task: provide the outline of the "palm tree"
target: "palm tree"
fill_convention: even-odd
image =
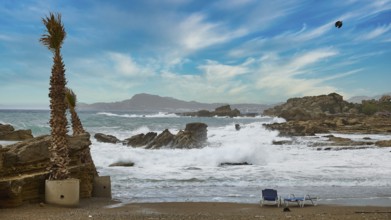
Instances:
[[[70,89],[66,87],[65,90],[65,102],[71,114],[71,119],[73,134],[73,136],[76,136],[85,133],[85,131],[80,120],[76,111],[76,107],[77,99],[76,94]],[[87,164],[89,164],[93,167],[90,167],[91,172],[96,176],[97,174],[95,166],[91,155],[90,148],[88,147],[81,152],[80,157],[82,163]]]
[[[69,110],[71,114],[71,122],[72,124],[73,136],[78,135],[85,133],[85,131],[79,118],[77,113],[75,109],[76,107],[77,98],[75,93],[70,89],[69,88],[65,88],[65,101]]]
[[[66,35],[64,27],[61,21],[61,14],[57,13],[57,14],[50,13],[48,17],[41,19],[46,28],[46,33],[40,38],[40,42],[50,50],[53,54],[53,64],[51,72],[49,93],[51,114],[50,116],[51,138],[51,143],[49,147],[50,159],[50,172],[49,179],[56,180],[67,179],[69,176],[68,166],[69,162],[68,149],[66,136],[67,130],[66,105],[64,101],[65,97],[65,87],[66,83],[65,74],[65,66],[62,59],[61,52],[62,45]]]

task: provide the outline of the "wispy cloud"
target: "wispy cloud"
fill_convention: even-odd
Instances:
[[[324,61],[324,59],[338,55],[338,51],[332,49],[326,48],[324,49],[319,49],[301,54],[298,55],[282,63],[281,59],[274,59],[269,62],[264,59],[262,65],[258,71],[258,79],[256,85],[259,89],[267,89],[270,93],[278,92],[278,91],[288,97],[298,95],[309,95],[320,94],[327,92],[335,91],[337,89],[324,83],[328,79],[316,78],[300,78],[298,77],[307,74],[314,74],[310,66]],[[278,60],[278,62],[274,61]]]
[[[40,19],[50,11],[61,12],[68,34],[62,51],[67,70],[67,80],[84,102],[115,101],[127,98],[136,93],[146,92],[190,100],[210,102],[239,102],[280,101],[291,96],[323,94],[327,92],[355,93],[361,91],[377,91],[389,89],[389,65],[385,62],[390,54],[391,24],[387,16],[391,9],[391,0],[365,1],[349,0],[343,2],[336,0],[321,3],[304,0],[274,0],[272,5],[269,1],[245,0],[196,1],[192,0],[98,1],[77,1],[32,0],[28,1],[0,1],[0,58],[0,76],[2,85],[20,85],[20,79],[29,79],[28,83],[33,84],[49,78],[51,58],[49,52],[37,42],[44,28]],[[334,27],[335,20],[343,20],[344,25],[340,30]],[[47,101],[47,89],[36,86],[46,94],[41,98]]]
[[[227,79],[231,79],[235,77],[249,72],[249,70],[247,67],[243,66],[242,65],[238,66],[227,65],[219,63],[216,61],[208,60],[206,64],[200,65],[198,68],[203,71],[207,79],[211,81],[218,80]]]
[[[207,47],[213,45],[223,43],[235,38],[242,36],[247,33],[243,29],[233,30],[229,29],[221,23],[215,22],[207,22],[204,13],[195,13],[186,18],[184,21],[179,24],[179,33],[182,37],[180,40],[181,44],[187,49],[191,50],[195,50]]]
[[[114,52],[110,52],[107,54],[112,64],[112,66],[115,71],[119,74],[121,74],[125,76],[138,77],[143,77],[150,76],[154,75],[153,70],[143,67],[139,65],[133,60],[131,56],[125,54]]]
[[[360,40],[370,40],[376,38],[377,38],[386,33],[391,29],[391,24],[387,24],[389,25],[385,25],[378,27],[367,33],[366,33],[363,34],[356,39]]]

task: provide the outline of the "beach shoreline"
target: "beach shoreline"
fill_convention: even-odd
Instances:
[[[174,202],[152,203],[131,203],[125,204],[114,200],[102,198],[92,198],[88,199],[82,199],[78,207],[63,207],[45,204],[25,204],[16,208],[0,209],[0,219],[12,219],[16,220],[21,219],[70,219],[74,220],[79,219],[161,219],[359,219],[391,219],[391,207],[375,206],[324,205],[323,203],[316,206],[309,205],[302,208],[295,206],[289,206],[290,212],[284,212],[283,207],[271,206],[264,206],[262,207],[258,204],[231,203],[219,202]]]

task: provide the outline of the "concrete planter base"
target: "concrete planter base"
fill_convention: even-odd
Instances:
[[[46,180],[45,185],[45,199],[46,203],[51,204],[66,206],[77,206],[79,205],[80,185],[80,180],[78,179],[68,179],[64,180]]]
[[[94,178],[94,182],[93,191],[92,193],[93,197],[100,197],[111,198],[112,194],[111,193],[111,181],[110,176],[98,176]]]

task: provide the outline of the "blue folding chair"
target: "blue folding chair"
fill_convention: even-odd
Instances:
[[[265,189],[263,190],[262,191],[262,196],[260,202],[261,206],[263,206],[265,204],[270,204],[280,206],[280,199],[277,194],[277,190],[271,189]]]
[[[283,198],[283,201],[285,205],[285,207],[288,207],[289,203],[295,203],[300,207],[304,207],[304,206],[306,202],[307,201],[311,202],[312,205],[316,206],[319,198],[314,196],[306,195],[303,197],[297,197],[293,194],[292,193],[289,197],[285,198]]]

